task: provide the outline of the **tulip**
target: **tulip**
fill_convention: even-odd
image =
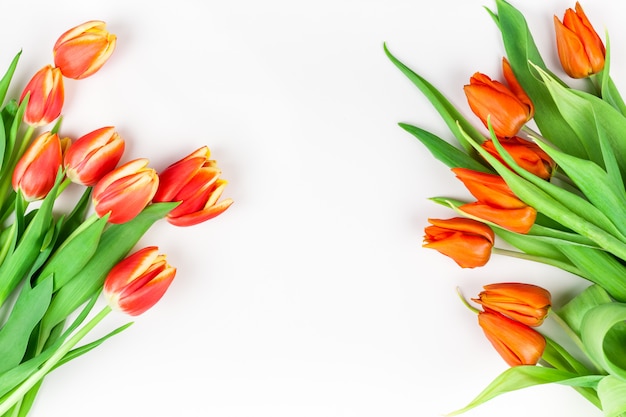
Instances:
[[[73,182],[87,186],[93,186],[106,174],[115,168],[123,155],[125,145],[123,140],[115,130],[114,127],[103,127],[87,134],[76,140],[69,148],[64,155],[64,165],[67,177]]]
[[[483,286],[484,290],[480,292],[478,298],[473,300],[484,307],[503,314],[512,319],[522,323],[528,326],[535,327],[542,324],[549,311],[551,304],[551,296],[550,292],[543,288],[532,284],[516,283],[499,283]]]
[[[59,38],[53,48],[55,66],[59,68],[63,76],[74,79],[81,79],[91,75],[100,69],[109,58],[113,52],[116,44],[116,36],[107,32],[105,22],[95,20],[86,22],[67,31]]]
[[[140,250],[125,258],[110,270],[104,282],[103,291],[109,305],[112,309],[121,311],[132,316],[140,315],[146,311],[162,298],[175,276],[176,270],[167,263],[165,255],[158,254],[158,248],[151,246]]]
[[[547,181],[551,178],[553,172],[556,167],[555,161],[535,143],[516,136],[510,138],[501,140],[500,143],[504,149],[515,161],[520,167]],[[492,140],[486,140],[480,146],[506,166],[507,165],[503,160],[496,148]]]
[[[64,101],[64,89],[63,80],[60,70],[48,65],[38,71],[31,79],[24,89],[20,97],[20,103],[23,101],[27,94],[30,94],[24,115],[24,122],[34,127],[40,126],[48,124],[54,120],[60,115]]]
[[[104,175],[96,184],[93,189],[92,198],[96,214],[101,217],[109,212],[108,222],[116,224],[124,223],[132,219],[142,211],[151,201],[158,187],[159,178],[154,169],[147,167],[148,159],[136,159],[125,164]]]
[[[489,226],[477,221],[470,219],[459,217],[445,220],[439,219],[428,219],[431,225],[425,228],[424,244],[423,247],[434,249],[451,258],[462,268],[472,268],[482,266],[488,262],[495,239],[494,233]]]
[[[506,209],[520,209],[528,206],[518,198],[514,194],[503,178],[498,175],[479,172],[464,168],[453,168],[452,170],[456,175],[464,184],[472,195],[480,202],[499,208]]]
[[[234,202],[231,198],[218,202],[228,182],[219,178],[221,171],[216,165],[215,161],[209,159],[211,153],[206,146],[200,148],[189,155],[166,168],[159,176],[160,180],[159,187],[153,201],[158,202],[180,202],[180,204],[169,213],[167,217],[168,222],[176,226],[191,226],[208,220],[222,213]]]
[[[496,224],[501,227],[510,231],[523,234],[528,233],[534,224],[536,219],[537,213],[535,209],[529,206],[526,206],[522,208],[508,209],[493,206],[480,202],[471,203],[462,205],[458,207],[460,211],[476,218]]]
[[[562,66],[565,72],[572,78],[584,78],[602,71],[605,61],[605,48],[601,39],[589,21],[578,1],[575,6],[575,11],[571,9],[567,9],[562,22],[554,15],[554,21],[558,54]]]
[[[54,186],[57,174],[62,162],[62,144],[57,134],[46,132],[36,138],[22,156],[13,171],[12,184],[15,191],[19,190],[27,201],[33,201],[45,198],[46,196]]]
[[[540,333],[528,326],[489,309],[486,309],[478,313],[478,322],[488,339],[496,350],[509,366],[532,365],[536,365],[541,358],[545,349],[546,344],[546,340]]]
[[[506,60],[503,60],[503,71],[506,79],[511,80],[507,82],[512,89],[497,81],[493,80],[487,76],[477,72],[470,79],[470,84],[463,86],[471,110],[480,118],[486,128],[489,120],[497,137],[512,137],[534,116],[534,106],[515,78]]]

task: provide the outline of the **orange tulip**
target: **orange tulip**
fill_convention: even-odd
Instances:
[[[116,36],[107,32],[105,22],[95,20],[86,22],[67,31],[59,38],[53,48],[55,66],[59,68],[63,76],[74,79],[80,79],[88,77],[100,69],[110,57],[114,50],[116,43]]]
[[[151,201],[158,187],[159,180],[155,170],[147,167],[148,159],[136,159],[121,166],[103,176],[96,184],[93,189],[92,198],[96,214],[101,217],[110,212],[108,222],[116,224],[125,223],[139,214]]]
[[[579,3],[576,1],[575,11],[570,8],[566,10],[562,23],[555,15],[554,21],[558,54],[562,66],[565,72],[572,78],[584,78],[599,72],[604,68],[605,58],[605,48],[601,39],[589,21]]]
[[[434,249],[451,258],[462,268],[472,268],[482,266],[488,262],[495,239],[495,236],[491,228],[480,222],[470,219],[459,217],[445,220],[439,219],[428,219],[431,225],[425,228],[424,244],[423,247]]]
[[[473,300],[484,307],[494,311],[498,312],[526,325],[533,327],[541,325],[548,313],[551,305],[551,296],[550,292],[543,288],[532,284],[516,283],[498,283],[484,286],[484,290],[480,292],[478,298]]]
[[[115,168],[123,155],[125,145],[123,140],[113,127],[103,127],[87,134],[76,140],[69,148],[64,155],[64,164],[67,176],[71,181],[88,186],[93,186],[106,174]]]
[[[124,259],[111,269],[104,281],[103,292],[110,307],[133,316],[139,315],[146,311],[162,298],[175,276],[176,270],[167,263],[165,255],[158,255],[158,247],[147,247],[136,252]]]
[[[478,116],[487,128],[489,119],[497,137],[512,137],[534,116],[534,106],[515,78],[506,60],[503,60],[503,71],[509,85],[512,89],[497,81],[493,80],[487,76],[477,72],[470,79],[470,84],[463,86],[471,110]]]
[[[536,219],[537,213],[535,209],[529,206],[513,209],[506,209],[493,206],[480,202],[477,202],[461,205],[459,210],[471,216],[496,224],[505,229],[518,233],[524,234],[528,233],[534,224]]]
[[[499,208],[506,209],[520,209],[528,206],[516,197],[503,178],[498,175],[479,172],[464,168],[453,168],[452,170],[456,175],[464,184],[472,195],[480,202]]]
[[[546,340],[540,333],[528,326],[505,316],[492,310],[486,309],[478,313],[478,321],[486,336],[496,350],[509,366],[532,365],[536,365],[541,358],[545,349],[546,344]]]
[[[18,162],[13,172],[12,183],[14,190],[19,190],[27,201],[33,201],[45,198],[46,196],[54,186],[57,174],[62,162],[62,144],[57,134],[53,134],[49,132],[45,132],[39,136],[34,140]]]
[[[158,202],[182,202],[168,214],[167,219],[171,224],[178,226],[191,226],[208,220],[222,213],[234,202],[231,198],[218,202],[227,182],[219,178],[221,171],[216,165],[215,161],[210,159],[210,150],[205,146],[195,151],[189,155],[166,168],[159,176],[160,181],[158,190],[153,201]]]
[[[510,138],[501,140],[500,143],[505,150],[515,161],[520,167],[547,181],[551,178],[553,172],[556,167],[555,161],[535,143],[516,136]],[[502,163],[507,166],[496,149],[492,140],[487,140],[480,145],[488,152]]]
[[[48,124],[54,120],[60,115],[64,102],[64,88],[62,76],[58,68],[47,65],[38,71],[31,79],[24,89],[20,97],[20,104],[28,94],[30,94],[24,115],[24,122],[35,127]]]

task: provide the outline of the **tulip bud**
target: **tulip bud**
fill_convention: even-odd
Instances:
[[[520,167],[547,181],[551,178],[553,172],[556,167],[555,161],[536,144],[532,142],[516,136],[511,138],[501,140],[500,143],[504,149],[515,161]],[[492,140],[486,140],[480,146],[506,166],[507,165],[502,158],[496,148]]]
[[[489,309],[486,309],[478,313],[478,322],[488,339],[496,350],[509,366],[532,365],[536,365],[541,358],[545,349],[546,344],[546,340],[540,333],[528,326]]]
[[[575,11],[570,8],[566,10],[562,24],[556,16],[554,16],[554,21],[558,54],[562,66],[565,72],[572,78],[584,78],[603,70],[605,62],[605,48],[601,39],[589,21],[578,1],[575,6]]]
[[[104,281],[103,292],[110,307],[133,316],[139,315],[145,312],[160,300],[174,279],[176,270],[167,263],[165,255],[158,255],[158,247],[147,247],[136,252],[124,259],[111,269]]]
[[[478,299],[472,299],[484,307],[505,315],[512,319],[522,323],[528,326],[535,327],[542,324],[549,311],[551,304],[551,296],[550,292],[543,288],[532,284],[516,283],[498,283],[484,286],[484,290],[479,293]]]
[[[121,166],[103,176],[96,184],[93,189],[92,198],[96,214],[101,217],[110,212],[108,222],[116,224],[125,223],[139,214],[151,201],[158,187],[159,180],[155,170],[147,167],[148,159],[136,159]]]
[[[234,202],[231,198],[218,202],[227,182],[219,178],[221,171],[217,167],[215,161],[209,159],[210,155],[209,149],[205,146],[195,151],[189,155],[166,168],[159,176],[159,188],[154,198],[154,202],[182,202],[167,215],[167,221],[176,226],[191,226],[208,220],[222,213]]]
[[[515,78],[506,60],[503,60],[503,70],[506,79],[510,80],[513,90],[501,83],[492,79],[485,75],[477,72],[470,79],[470,84],[463,86],[470,108],[480,118],[486,128],[489,120],[497,137],[512,137],[534,116],[534,106]]]
[[[64,88],[62,76],[58,68],[47,65],[38,71],[31,79],[24,89],[20,97],[20,104],[29,93],[28,103],[24,114],[24,122],[34,127],[40,126],[48,124],[57,118],[61,113],[64,101]]]
[[[62,147],[61,142],[57,134],[53,134],[49,132],[45,132],[36,138],[22,156],[18,162],[13,172],[12,183],[14,190],[19,190],[27,201],[33,201],[45,198],[50,191],[54,186],[57,174],[62,162]]]
[[[536,219],[537,213],[533,207],[527,206],[522,208],[510,209],[506,209],[493,206],[480,202],[471,203],[462,205],[458,207],[460,211],[476,218],[496,224],[501,227],[512,232],[524,234],[528,233],[534,224]]]
[[[105,22],[99,21],[88,21],[65,32],[57,41],[53,48],[55,66],[59,68],[63,76],[74,79],[80,79],[88,77],[100,69],[108,59],[113,52],[116,44],[116,36],[107,32]]]
[[[87,134],[78,139],[72,144],[64,155],[64,164],[67,176],[73,182],[87,186],[93,186],[106,174],[115,168],[123,155],[125,145],[123,140],[113,127],[103,127]]]
[[[424,244],[423,247],[434,249],[451,258],[462,268],[472,268],[485,265],[488,262],[495,239],[494,233],[489,226],[477,221],[465,218],[458,217],[446,220],[438,219],[431,219],[427,220],[433,225],[425,228]]]

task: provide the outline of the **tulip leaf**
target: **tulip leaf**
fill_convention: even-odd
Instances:
[[[602,405],[603,413],[605,417],[618,417],[626,413],[626,381],[615,377],[611,375],[608,375],[598,382],[597,392]]]
[[[14,57],[2,79],[0,79],[0,104],[3,103],[6,96],[7,91],[18,63],[22,51],[19,51]]]
[[[557,311],[550,312],[553,314],[557,314],[568,326],[574,333],[580,337],[581,326],[583,318],[590,309],[599,305],[613,302],[606,290],[599,285],[595,284],[588,287],[569,301]]]
[[[136,217],[127,223],[110,225],[103,233],[93,257],[62,287],[58,290],[47,312],[42,321],[42,334],[46,335],[55,325],[63,320],[95,293],[99,292],[110,269],[126,256],[145,233],[156,221],[166,216],[179,203],[156,203],[148,206]]]
[[[584,316],[581,325],[581,338],[589,356],[592,360],[600,365],[611,375],[618,377],[622,382],[626,384],[626,303],[611,302],[598,305],[590,309]]]
[[[610,76],[611,50],[608,33],[606,33],[605,50],[605,61],[603,69],[596,75],[600,81],[601,91],[601,95],[603,99],[610,104],[621,113],[626,116],[626,106],[621,95]]]
[[[479,162],[468,154],[435,135],[418,127],[403,123],[400,123],[399,126],[416,137],[431,152],[434,157],[446,165],[451,168],[461,167],[481,172],[490,173],[494,172]]]
[[[521,12],[504,0],[496,0],[497,12],[497,21],[501,34],[508,60],[517,79],[535,106],[534,121],[544,137],[548,138],[553,143],[560,148],[569,150],[573,155],[581,157],[587,156],[585,149],[580,139],[561,114],[544,83],[535,76],[529,63],[533,64],[547,72],[549,72],[541,56],[524,17]],[[491,12],[492,18],[496,16]]]
[[[436,88],[426,80],[413,71],[391,54],[386,45],[384,45],[384,51],[388,57],[401,72],[405,74],[414,85],[420,90],[442,117],[450,130],[454,135],[464,149],[469,153],[473,152],[472,147],[468,144],[464,134],[461,132],[461,128],[475,140],[479,142],[484,141],[484,135],[479,132]]]
[[[28,282],[24,285],[16,302],[12,309],[7,321],[0,331],[0,374],[16,366],[21,362],[26,350],[31,333],[44,314],[50,302],[52,295],[52,281],[50,276],[32,289]]]
[[[580,376],[576,374],[559,370],[554,368],[550,368],[539,366],[523,365],[509,368],[498,376],[475,398],[467,406],[446,415],[451,416],[458,415],[484,403],[502,394],[533,386],[550,383],[556,383],[576,387],[580,387],[595,388],[599,382],[603,377],[598,375]]]

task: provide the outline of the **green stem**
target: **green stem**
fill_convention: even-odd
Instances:
[[[101,311],[82,327],[67,341],[44,363],[40,369],[15,388],[12,392],[5,397],[0,404],[0,415],[5,413],[21,400],[23,396],[43,378],[48,372],[52,370],[57,363],[84,337],[101,321],[112,311],[109,306],[105,306]]]
[[[569,263],[560,261],[550,258],[530,254],[523,252],[514,251],[495,247],[492,248],[492,253],[516,258],[520,259],[529,260],[542,263],[553,266],[571,273],[580,276],[584,276],[583,272]]]

